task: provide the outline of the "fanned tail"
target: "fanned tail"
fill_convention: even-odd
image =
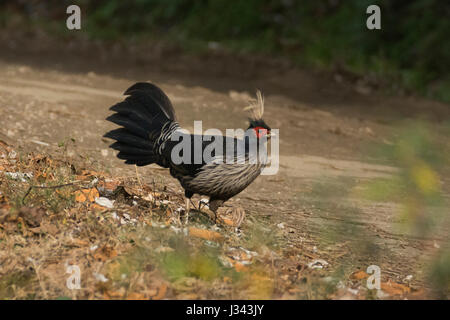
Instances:
[[[167,162],[163,156],[163,150],[165,141],[170,138],[171,133],[179,127],[175,119],[175,114],[174,109],[169,99],[161,89],[150,83],[140,82],[135,84],[125,91],[124,95],[128,95],[127,99],[109,108],[116,113],[105,119],[121,126],[120,128],[110,131],[103,136],[117,141],[110,145],[110,147],[119,151],[117,157],[124,160],[128,164],[134,164],[141,166],[156,163],[167,168]]]

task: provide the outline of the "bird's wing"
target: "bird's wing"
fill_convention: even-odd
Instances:
[[[242,151],[239,153],[239,147],[245,154],[245,142],[241,139],[224,136],[206,136],[187,134],[183,135],[181,132],[182,139],[174,141],[172,140],[166,142],[165,151],[164,156],[170,164],[171,168],[181,175],[196,175],[202,168],[211,163],[225,162],[232,159],[236,160],[240,154],[242,158]],[[180,144],[182,141],[187,142],[183,149]],[[231,158],[227,160],[227,154]]]

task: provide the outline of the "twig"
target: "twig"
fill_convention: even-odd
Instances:
[[[33,188],[42,189],[55,189],[74,185],[80,181],[76,181],[70,183],[53,186],[37,186],[31,185],[26,192],[22,199],[22,203],[23,205],[25,204],[25,200]]]

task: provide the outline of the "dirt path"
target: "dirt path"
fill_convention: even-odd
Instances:
[[[354,269],[364,269],[375,262],[381,265],[384,275],[400,280],[413,273],[414,282],[421,283],[422,275],[416,273],[417,261],[421,261],[441,237],[420,239],[399,230],[398,207],[393,203],[375,203],[352,197],[352,191],[357,185],[378,177],[388,177],[398,170],[387,161],[369,157],[366,152],[369,145],[376,143],[389,143],[390,134],[400,117],[428,119],[434,122],[438,131],[442,120],[450,119],[449,106],[416,98],[399,98],[383,96],[363,86],[287,68],[277,71],[277,67],[270,66],[265,70],[220,58],[205,61],[206,68],[201,68],[199,59],[190,57],[173,55],[168,57],[156,56],[145,62],[123,59],[113,54],[109,56],[100,52],[98,58],[55,50],[41,48],[30,48],[15,55],[12,47],[0,54],[0,137],[26,150],[62,153],[58,143],[75,139],[75,143],[66,143],[65,156],[76,160],[82,157],[117,176],[135,176],[134,167],[127,167],[115,158],[106,141],[100,137],[112,126],[105,121],[109,106],[122,99],[121,93],[134,82],[143,80],[155,82],[168,94],[175,107],[179,121],[188,129],[192,129],[194,120],[203,120],[203,128],[245,128],[246,113],[242,110],[246,103],[246,97],[253,94],[255,88],[260,88],[266,93],[266,121],[274,128],[280,128],[280,169],[278,175],[261,177],[245,191],[230,201],[229,205],[241,205],[249,214],[266,218],[271,225],[282,225],[288,245],[301,250],[307,246],[318,256],[337,266],[348,249],[347,245],[356,235],[348,232],[356,224],[360,231],[375,240],[382,250],[373,257],[374,261],[352,261]],[[181,190],[177,182],[162,170],[146,167],[139,170],[144,181],[150,182],[155,175],[162,178],[169,187]],[[319,193],[324,183],[333,187],[326,193]],[[324,235],[335,234],[330,240]],[[229,71],[223,64],[229,64]]]

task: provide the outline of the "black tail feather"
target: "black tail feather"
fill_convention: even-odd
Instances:
[[[137,118],[131,116],[127,117],[118,113],[116,113],[106,118],[109,121],[122,126],[133,134],[137,135],[143,138],[148,138],[148,131],[143,128],[145,128],[144,124],[145,124],[140,118],[134,119],[132,118]]]
[[[155,85],[150,83],[144,82],[138,82],[133,85],[125,91],[124,95],[129,95],[133,96],[138,92],[142,92],[146,94],[146,96],[152,97],[159,106],[170,120],[176,121],[175,112],[170,100],[164,92],[159,88]]]
[[[129,161],[145,161],[149,163],[153,163],[157,160],[155,156],[148,156],[142,155],[130,154],[122,152],[119,152],[117,155],[118,158],[121,159]]]
[[[109,109],[117,112],[105,119],[123,127],[105,133],[104,137],[110,138],[117,141],[109,147],[119,151],[118,158],[126,160],[125,163],[130,164],[135,164],[140,166],[155,163],[165,166],[166,162],[162,158],[162,154],[158,154],[160,139],[164,125],[169,122],[173,122],[175,118],[174,110],[169,99],[162,90],[150,83],[136,83],[128,89],[124,94],[129,96],[123,101],[114,105]]]
[[[123,152],[127,154],[131,154],[147,156],[154,156],[154,154],[152,150],[148,149],[144,149],[132,146],[132,145],[122,143],[118,142],[116,142],[108,146],[111,148],[118,151]]]
[[[127,160],[126,159],[125,164],[134,164],[138,166],[145,166],[150,164],[157,163],[155,160]]]
[[[118,141],[119,142],[133,146],[135,146],[139,148],[152,150],[153,145],[152,144],[149,140],[146,140],[131,133],[126,129],[124,128],[121,128],[110,131],[104,135],[104,137],[113,139]]]

